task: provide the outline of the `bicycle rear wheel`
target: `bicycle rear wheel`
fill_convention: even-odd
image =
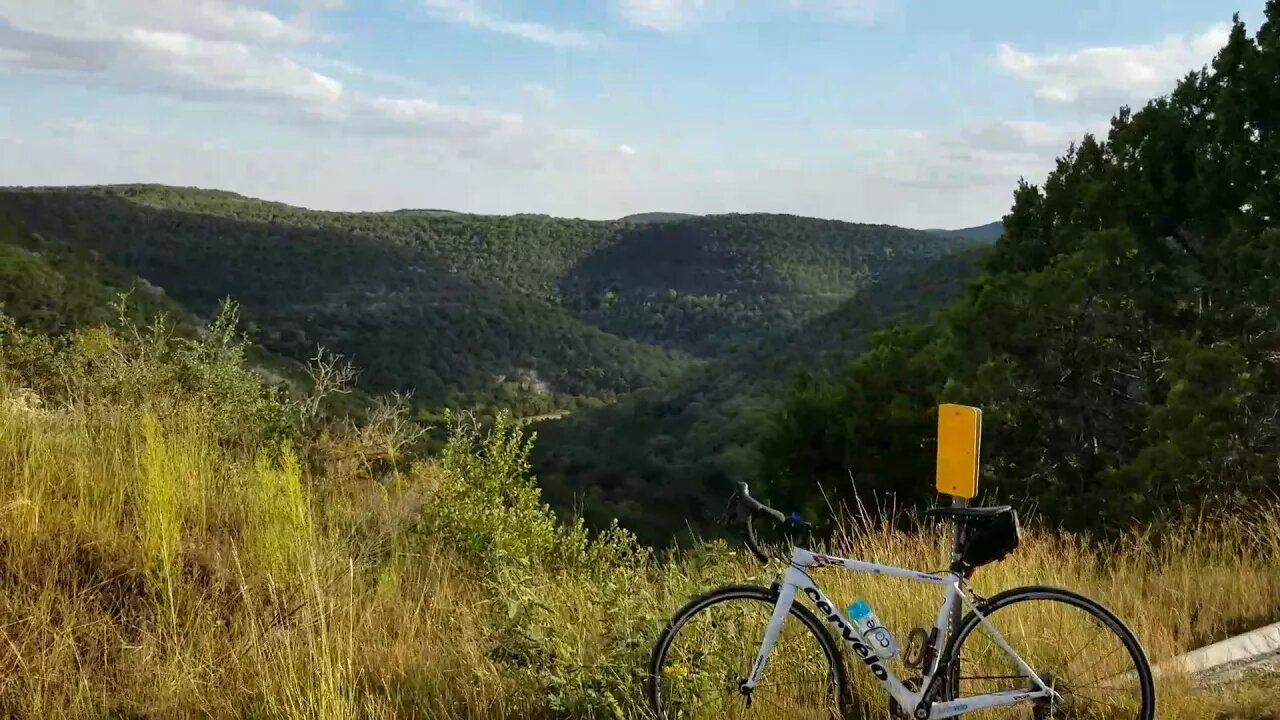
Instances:
[[[778,597],[777,590],[748,585],[732,585],[716,589],[693,600],[676,613],[654,647],[649,666],[649,691],[651,707],[658,720],[698,720],[713,718],[779,717],[820,720],[840,717],[847,706],[847,681],[838,649],[818,619],[806,607],[794,602],[750,700],[738,690],[750,672]]]
[[[1133,633],[1109,610],[1089,598],[1057,588],[1036,586],[1005,590],[979,606],[981,613],[1005,640],[1059,697],[972,712],[963,717],[976,719],[1019,718],[1034,720],[1077,718],[1093,720],[1152,720],[1155,715],[1155,692],[1151,671],[1143,650]],[[997,643],[972,611],[962,621],[949,650],[960,697],[1005,691],[1033,689],[1033,682]]]

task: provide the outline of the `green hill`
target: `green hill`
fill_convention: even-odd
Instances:
[[[121,293],[132,293],[131,311],[135,320],[166,312],[182,325],[188,325],[184,309],[141,279],[120,271],[101,261],[92,251],[32,235],[17,219],[0,213],[0,304],[7,315],[26,326],[44,333],[56,334],[114,320],[113,304]]]
[[[955,243],[918,232],[890,226],[864,225],[784,215],[753,214],[711,216],[643,225],[620,233],[616,240],[581,260],[559,282],[564,303],[589,322],[608,331],[650,344],[705,357],[720,357],[833,310],[891,268],[910,266],[952,251]]]
[[[526,416],[554,419],[578,410],[564,422],[545,423],[537,460],[550,498],[564,509],[583,499],[593,523],[620,517],[655,541],[666,540],[686,522],[706,526],[708,502],[722,491],[724,478],[751,475],[754,446],[793,366],[834,366],[854,358],[865,333],[904,318],[920,318],[953,294],[958,281],[972,272],[968,243],[915,230],[766,214],[674,218],[662,223],[596,222],[531,216],[495,217],[406,210],[387,213],[317,212],[218,191],[148,185],[0,190],[0,208],[28,230],[125,277],[145,279],[151,294],[198,317],[210,317],[223,298],[235,298],[253,339],[269,354],[305,362],[320,344],[349,358],[360,370],[359,383],[366,392],[411,391],[424,406],[509,407]],[[29,280],[15,293],[36,297],[40,270],[17,270]]]
[[[448,397],[491,398],[523,389],[533,410],[555,403],[544,396],[606,397],[670,379],[690,365],[686,359],[593,329],[545,297],[557,250],[567,255],[595,230],[587,224],[562,221],[533,223],[534,228],[572,228],[581,234],[562,233],[543,243],[502,242],[521,229],[522,221],[430,215],[331,215],[242,199],[228,194],[146,187],[2,193],[0,201],[37,233],[94,251],[117,266],[147,279],[197,314],[207,315],[224,296],[236,299],[257,340],[272,351],[301,360],[312,356],[318,343],[346,356],[361,368],[361,384],[371,391],[414,390],[420,400],[441,404]]]
[[[144,278],[125,272],[105,261],[98,252],[32,233],[10,213],[0,212],[0,312],[28,330],[59,337],[87,327],[118,324],[121,318],[135,326],[146,327],[162,316],[168,336],[193,339],[203,332],[216,307],[203,319]],[[247,365],[272,384],[284,383],[290,393],[305,391],[311,382],[302,363],[268,351],[260,345],[246,345]],[[357,413],[371,398],[357,391],[332,401],[333,408]]]
[[[984,241],[994,241],[1002,235],[1004,230],[1003,222],[996,221],[978,226],[952,230],[938,229],[932,229],[927,232],[950,237]]]
[[[144,278],[197,315],[207,316],[223,297],[236,299],[258,342],[272,352],[297,359],[309,358],[320,344],[351,358],[361,369],[361,385],[371,391],[408,390],[428,404],[499,403],[537,415],[577,406],[585,399],[607,400],[640,388],[660,386],[699,365],[694,355],[713,358],[800,324],[832,308],[890,267],[946,254],[954,243],[916,231],[769,215],[718,216],[652,224],[571,220],[534,216],[482,216],[421,211],[381,213],[317,212],[218,191],[148,185],[0,190],[0,205],[38,235],[93,253],[121,271]]]
[[[686,213],[664,212],[648,212],[632,214],[619,218],[621,222],[641,223],[660,222],[666,222],[678,220],[690,219],[696,217],[696,215]]]

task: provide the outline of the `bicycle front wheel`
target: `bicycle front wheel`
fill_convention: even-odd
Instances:
[[[822,720],[841,717],[846,701],[846,677],[837,647],[818,619],[806,607],[794,602],[756,687],[749,698],[738,689],[750,673],[778,597],[777,591],[756,586],[735,585],[723,587],[696,598],[678,611],[654,647],[649,666],[649,692],[652,709],[658,720],[730,719],[762,716]]]
[[[1121,720],[1152,720],[1155,715],[1155,692],[1151,671],[1143,649],[1131,631],[1109,610],[1089,598],[1057,588],[1034,586],[1003,591],[978,607],[986,623],[970,612],[961,622],[949,654],[959,695],[964,697],[1004,691],[1036,689],[1033,682],[999,644],[991,630],[995,630],[1049,688],[1058,696],[978,711],[964,715],[975,720],[995,718]]]

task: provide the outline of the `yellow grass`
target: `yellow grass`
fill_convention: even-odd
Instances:
[[[519,556],[521,542],[494,543],[506,556],[492,559],[423,529],[422,517],[443,513],[453,467],[427,463],[383,477],[300,460],[316,449],[272,445],[247,449],[222,441],[196,407],[37,406],[0,382],[0,714],[6,717],[515,718],[642,716],[641,682],[649,648],[665,620],[692,595],[729,580],[771,580],[770,575],[720,543],[701,546],[674,560],[659,560],[626,545],[586,544],[560,557],[548,551]],[[1090,595],[1112,608],[1137,634],[1154,662],[1261,623],[1280,619],[1280,515],[1262,510],[1254,518],[1206,518],[1176,534],[1131,538],[1118,549],[1100,550],[1084,539],[1031,530],[1014,556],[977,574],[974,587],[984,594],[1027,583],[1058,585]],[[843,604],[864,596],[902,640],[911,625],[930,625],[938,598],[927,586],[824,570],[816,576],[826,592]],[[1264,684],[1237,684],[1213,691],[1194,691],[1185,678],[1168,677],[1160,683],[1160,718],[1268,718],[1280,707]],[[872,560],[930,570],[944,567],[945,536],[934,530],[911,534],[876,526],[849,534],[833,551]],[[883,705],[858,668],[850,667],[862,697],[883,717]],[[466,516],[508,532],[501,517]],[[582,539],[564,530],[561,545]]]

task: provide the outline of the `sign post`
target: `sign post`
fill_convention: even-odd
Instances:
[[[981,426],[982,414],[979,408],[953,404],[942,404],[938,409],[936,488],[939,492],[951,496],[953,507],[963,507],[977,495],[981,441]],[[960,561],[964,540],[964,524],[956,522],[952,558],[953,563]],[[961,617],[962,604],[958,602],[952,607],[950,634],[957,631]],[[952,699],[958,696],[958,667],[952,671],[950,693]]]
[[[950,404],[939,405],[938,414],[936,489],[940,492],[951,496],[961,504],[977,496],[979,458],[981,441],[981,410],[975,407]]]

